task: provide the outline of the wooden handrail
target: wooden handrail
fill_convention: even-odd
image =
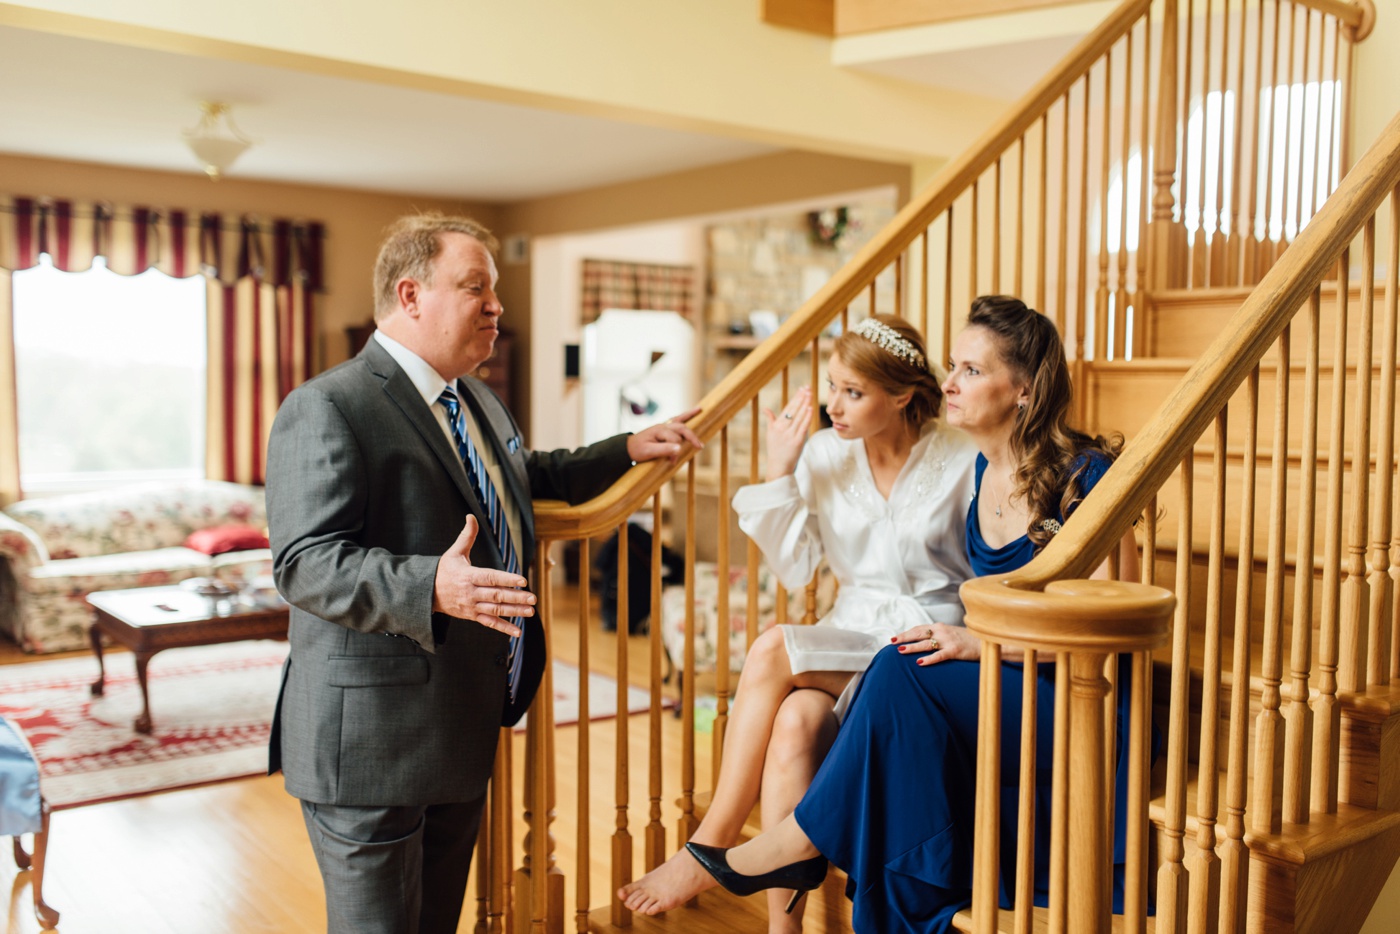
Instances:
[[[1075,517],[1033,561],[1007,582],[1014,587],[1038,591],[1052,580],[1087,576],[1139,515],[1243,381],[1277,339],[1341,253],[1400,180],[1400,117],[1398,113],[1253,292],[1081,505]]]
[[[748,356],[701,400],[701,412],[689,425],[703,441],[711,439],[759,389],[777,376],[785,365],[818,338],[822,330],[866,288],[876,275],[899,257],[977,179],[1055,103],[1075,85],[1113,44],[1129,31],[1149,9],[1151,0],[1125,0],[971,147],[951,163],[836,275],[781,326],[776,334]],[[545,540],[585,537],[616,527],[638,509],[694,455],[692,451],[675,463],[655,461],[636,466],[601,496],[573,507],[557,501],[535,502],[536,533]]]
[[[1294,0],[1298,4],[1334,17],[1348,29],[1350,42],[1359,42],[1368,37],[1374,27],[1376,12],[1373,0]]]

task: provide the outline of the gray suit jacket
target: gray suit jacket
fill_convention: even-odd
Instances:
[[[341,805],[416,805],[476,800],[490,779],[506,690],[508,636],[477,624],[432,613],[433,586],[439,557],[455,540],[468,513],[476,514],[481,528],[470,557],[475,566],[501,567],[499,550],[460,459],[411,381],[382,347],[372,339],[358,357],[303,384],[286,398],[275,420],[269,445],[266,495],[277,588],[291,605],[290,644],[271,740],[269,771],[284,770],[287,791],[302,800]],[[605,490],[630,465],[624,435],[572,452],[535,453],[523,449],[517,426],[499,399],[477,380],[463,378],[467,402],[492,442],[523,525],[519,552],[525,562],[534,555],[532,496],[581,502]],[[529,635],[542,639],[537,619]]]

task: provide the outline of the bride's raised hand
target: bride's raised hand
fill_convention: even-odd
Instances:
[[[813,417],[812,394],[810,388],[803,386],[791,397],[778,416],[766,407],[763,411],[767,421],[766,433],[767,457],[766,479],[771,481],[791,474],[795,471]]]

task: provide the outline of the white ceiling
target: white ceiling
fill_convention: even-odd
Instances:
[[[180,134],[198,121],[200,100],[230,102],[237,125],[255,142],[228,174],[238,177],[507,203],[722,163],[777,151],[773,147],[733,138],[652,127],[274,67],[191,56],[0,26],[0,152],[193,173],[200,171]],[[1076,19],[1097,15],[1098,0],[1079,9],[1058,8],[1056,22],[997,19],[993,28],[969,22],[836,41],[832,63],[925,84],[1011,100],[1020,95],[1084,33]]]
[[[257,143],[237,161],[232,176],[507,203],[776,152],[773,147],[738,140],[578,116],[276,68],[186,56],[0,26],[0,152],[177,171],[200,171],[180,134],[198,121],[200,99],[231,102],[236,125]]]

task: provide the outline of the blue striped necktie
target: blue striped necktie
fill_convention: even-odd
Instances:
[[[503,504],[482,460],[480,453],[465,426],[461,404],[452,386],[447,385],[438,400],[445,408],[454,441],[474,491],[487,512],[487,517],[502,557],[503,568],[507,573],[520,574],[520,565],[508,524]],[[510,643],[509,686],[511,702],[515,700],[522,670],[523,654],[520,645],[520,637],[512,637]]]

